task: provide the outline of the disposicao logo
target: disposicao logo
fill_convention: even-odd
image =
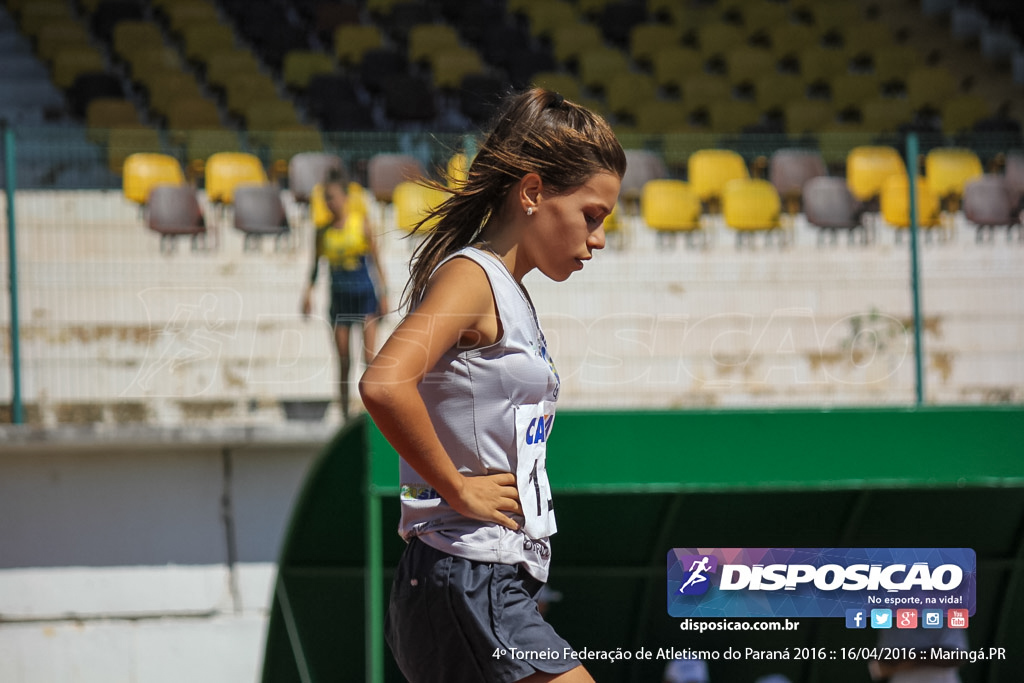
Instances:
[[[867,615],[871,610],[942,608],[956,607],[973,616],[975,605],[976,556],[971,548],[675,548],[668,553],[668,611],[671,616],[762,617],[846,617],[855,609]]]
[[[710,585],[708,574],[712,574],[716,572],[719,560],[713,555],[691,555],[680,558],[681,563],[688,568],[682,584],[677,592],[683,595],[701,595],[707,592]]]

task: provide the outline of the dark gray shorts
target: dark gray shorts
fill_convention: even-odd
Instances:
[[[566,654],[571,648],[540,615],[534,596],[542,584],[514,565],[484,563],[458,558],[437,550],[415,538],[407,546],[396,570],[385,627],[386,639],[403,674],[413,683],[512,683],[539,672],[557,674],[571,670],[581,663]]]

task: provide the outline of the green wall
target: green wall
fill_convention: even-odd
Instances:
[[[558,514],[551,584],[564,595],[548,617],[574,646],[605,650],[670,647],[711,649],[871,645],[874,633],[847,630],[840,619],[805,620],[796,633],[685,633],[665,611],[665,552],[672,547],[800,547],[921,546],[972,547],[978,552],[978,608],[969,632],[972,646],[1004,645],[1011,648],[1009,661],[968,666],[961,671],[965,682],[1024,681],[1024,648],[1008,645],[1024,639],[1024,407],[680,412],[560,412],[549,445],[549,468]],[[364,637],[379,630],[381,616],[373,604],[386,601],[387,580],[403,546],[397,536],[397,456],[371,423],[359,420],[346,427],[325,449],[297,503],[280,562],[280,574],[265,656],[264,681],[343,680],[402,680],[379,640]],[[768,663],[745,660],[711,663],[712,681],[746,681],[777,670],[796,682],[866,681],[865,665],[841,661]],[[598,681],[657,681],[664,662],[588,665]]]

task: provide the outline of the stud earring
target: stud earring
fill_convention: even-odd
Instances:
[[[532,207],[528,207],[526,211],[526,213],[528,216],[532,216],[534,212],[534,208]]]

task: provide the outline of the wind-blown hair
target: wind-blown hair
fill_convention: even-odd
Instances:
[[[402,303],[415,305],[421,299],[431,275],[444,258],[473,242],[490,217],[500,211],[509,191],[522,178],[531,172],[540,175],[546,191],[559,194],[580,186],[598,172],[607,172],[622,177],[626,169],[626,158],[622,148],[608,124],[601,117],[549,90],[535,88],[509,97],[469,168],[468,177],[451,188],[452,196],[432,209],[413,231],[421,231],[430,220],[438,220],[414,253],[410,267],[411,276]]]

